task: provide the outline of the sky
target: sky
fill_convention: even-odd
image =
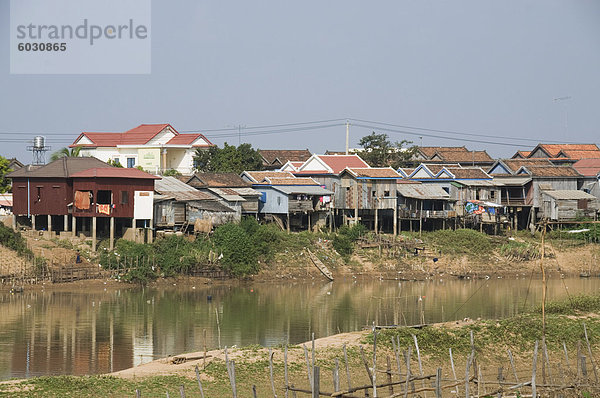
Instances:
[[[199,131],[215,144],[247,142],[261,149],[308,149],[315,153],[345,149],[346,119],[350,124],[350,147],[357,147],[360,138],[373,132],[388,134],[392,141],[410,140],[419,145],[466,146],[471,150],[486,150],[494,157],[510,157],[518,149],[532,148],[539,142],[600,143],[600,2],[594,0],[416,1],[382,0],[375,2],[348,0],[285,2],[272,0],[237,1],[195,0],[151,1],[151,73],[138,75],[11,75],[9,57],[9,0],[0,0],[0,69],[0,155],[31,162],[31,154],[25,150],[35,135],[43,135],[53,150],[71,144],[82,131],[122,132],[143,123],[169,123],[180,132]]]

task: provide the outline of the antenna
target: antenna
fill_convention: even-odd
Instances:
[[[45,136],[35,136],[33,140],[33,146],[27,146],[27,151],[32,151],[33,155],[33,160],[32,165],[45,165],[45,152],[50,151],[51,147],[45,145]]]

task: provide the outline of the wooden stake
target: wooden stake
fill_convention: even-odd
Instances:
[[[411,347],[409,346],[407,355],[405,355],[406,366],[407,370],[405,386],[404,393],[404,398],[408,396],[409,385],[410,377],[410,361]]]
[[[277,397],[275,390],[273,374],[273,355],[272,350],[273,349],[269,348],[269,362],[270,378],[272,390],[274,398],[278,398]]]
[[[392,381],[392,377],[391,360],[389,354],[387,357],[386,363],[387,361],[387,371],[386,369],[387,376],[387,380],[390,385],[389,386],[389,393],[392,394],[394,393],[393,388]]]
[[[532,395],[534,398],[537,397],[536,384],[536,376],[537,366],[538,346],[538,341],[536,341],[534,351],[533,361],[532,376],[531,382],[532,390]]]
[[[313,382],[311,368],[309,360],[308,351],[306,345],[303,345],[305,356],[306,365],[307,369],[307,374],[309,382],[310,388],[311,386],[311,392],[313,389]]]
[[[285,391],[285,398],[288,398],[288,390],[289,386],[288,379],[288,362],[287,364],[288,356],[288,347],[286,343],[284,353],[284,371]]]
[[[507,349],[508,353],[511,365],[511,366],[515,379],[516,382],[519,383],[519,381],[514,363],[514,359],[512,353],[510,349]]]
[[[335,358],[335,367],[333,370],[333,380],[334,392],[336,392],[340,391],[339,371],[339,362],[338,358]]]
[[[436,373],[435,386],[435,390],[436,398],[441,398],[442,396],[441,380],[442,378],[442,368],[438,368]]]
[[[587,329],[584,321],[583,325],[585,338],[588,350],[588,352],[592,366],[595,378],[596,383],[598,383],[598,377],[595,360],[592,354],[590,343],[588,338]]]
[[[200,376],[198,365],[196,365],[195,368],[196,377],[198,384],[201,396],[201,398],[205,398],[204,397],[203,389],[201,381]]]
[[[346,344],[344,342],[343,348],[345,364],[347,380],[348,390],[352,389],[349,368],[347,352],[346,348]]]
[[[457,382],[458,380],[456,375],[455,368],[452,351],[452,348],[449,348],[449,353],[451,365],[452,373],[453,373],[454,381]],[[458,396],[459,392],[458,385],[456,385],[455,388],[456,393]]]
[[[320,368],[316,365],[313,369],[313,376],[314,384],[312,396],[314,398],[319,398],[320,380]]]
[[[369,365],[366,359],[364,351],[362,346],[360,347],[361,357],[366,370],[371,384],[373,384],[373,376],[369,367]]]

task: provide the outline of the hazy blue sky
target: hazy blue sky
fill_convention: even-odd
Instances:
[[[171,123],[178,131],[199,130],[215,143],[238,143],[237,135],[226,137],[227,131],[205,131],[241,125],[256,126],[345,118],[364,119],[386,123],[491,136],[487,138],[427,132],[454,140],[422,136],[423,145],[466,145],[471,149],[486,149],[494,156],[512,156],[516,147],[461,141],[465,138],[532,146],[539,141],[599,142],[600,110],[600,2],[596,0],[482,1],[299,1],[152,1],[152,71],[151,75],[93,76],[9,75],[9,0],[0,0],[0,109],[0,154],[9,157],[16,156],[30,163],[31,155],[25,151],[26,141],[38,133],[46,136],[54,149],[70,144],[81,131],[123,131],[142,123]],[[242,140],[260,148],[307,148],[314,152],[343,149],[345,136],[343,121],[340,125],[322,129],[242,136]],[[351,146],[372,130],[352,121]],[[392,140],[411,139],[419,143],[418,130],[414,136],[389,131]],[[567,96],[572,98],[560,101],[553,99]]]

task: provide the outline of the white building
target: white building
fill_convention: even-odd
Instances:
[[[214,145],[200,133],[180,134],[170,124],[143,124],[123,133],[89,132],[82,132],[70,147],[82,147],[80,156],[92,156],[100,160],[107,162],[111,160],[119,163],[124,167],[130,168],[140,166],[145,170],[152,173],[159,174],[167,170],[173,169],[183,174],[192,174],[194,170],[193,157],[197,148],[207,148]]]

